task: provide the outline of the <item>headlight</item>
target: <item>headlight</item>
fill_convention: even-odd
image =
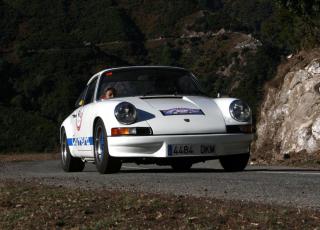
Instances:
[[[232,118],[240,122],[246,122],[250,121],[251,117],[251,111],[248,105],[242,101],[240,100],[234,100],[230,105],[229,110]]]
[[[122,102],[116,106],[114,112],[115,116],[120,123],[128,125],[134,123],[136,120],[136,110],[135,106],[130,103],[126,102]]]

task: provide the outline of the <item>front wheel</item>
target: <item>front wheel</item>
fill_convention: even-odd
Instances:
[[[65,130],[63,128],[61,135],[61,163],[62,169],[66,172],[80,172],[84,169],[85,165],[85,164],[80,158],[76,158],[71,155],[70,152],[69,147],[67,142],[67,138]]]
[[[113,157],[109,155],[108,147],[107,142],[107,137],[105,127],[102,121],[98,120],[95,126],[94,131],[94,154],[96,167],[97,169],[101,174],[112,173],[118,172],[120,169],[122,164],[121,160]]]
[[[225,156],[220,157],[219,160],[221,164],[225,171],[231,172],[242,171],[244,170],[248,163],[250,155],[249,153],[244,153],[246,154],[242,154]]]

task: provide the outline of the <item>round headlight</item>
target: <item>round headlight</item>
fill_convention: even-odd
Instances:
[[[134,123],[136,120],[136,110],[135,106],[130,103],[126,102],[121,102],[115,107],[115,111],[114,112],[115,116],[120,123],[128,125]]]
[[[247,104],[240,100],[234,100],[230,105],[229,110],[232,118],[240,122],[246,122],[250,121],[251,117],[251,112],[250,108]]]

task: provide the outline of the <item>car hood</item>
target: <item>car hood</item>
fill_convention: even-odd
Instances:
[[[160,96],[158,97],[132,97],[125,100],[135,105],[138,112],[138,120],[141,121],[145,120],[149,124],[153,131],[154,135],[202,134],[207,133],[225,133],[226,131],[224,119],[222,114],[219,108],[211,98],[198,96],[185,96],[181,97],[175,96]]]

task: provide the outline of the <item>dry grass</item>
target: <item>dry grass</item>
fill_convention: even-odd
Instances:
[[[19,183],[7,181],[0,181],[0,229],[103,229],[319,229],[320,223],[320,212],[318,211],[250,203],[238,201],[226,201],[211,199],[180,196],[157,195],[140,193],[121,192],[105,190],[84,190],[45,186],[34,183]]]
[[[55,160],[59,159],[60,156],[59,153],[18,153],[20,154],[14,153],[7,153],[5,154],[0,154],[0,162],[12,162],[31,161],[50,160]]]

